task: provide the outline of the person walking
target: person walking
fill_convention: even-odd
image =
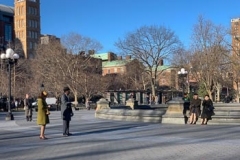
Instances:
[[[88,110],[90,110],[90,103],[88,98],[86,98],[86,102],[85,103],[87,111]]]
[[[198,94],[196,93],[194,93],[193,98],[190,102],[190,124],[196,124],[196,122],[198,118],[200,115],[201,99],[198,98]]]
[[[214,112],[213,111],[214,109],[212,100],[209,98],[209,95],[205,95],[202,105],[203,107],[201,116],[202,120],[201,124],[203,125],[207,125],[208,120],[211,120],[211,116],[212,116]]]
[[[14,104],[15,102],[15,107],[17,111],[18,109],[18,100],[15,100]]]
[[[48,94],[47,93],[46,91],[42,91],[39,96],[37,100],[38,109],[37,118],[37,124],[41,126],[40,129],[40,134],[39,138],[43,140],[48,139],[45,136],[46,123],[47,124],[51,123],[50,122],[49,119],[49,115],[50,113],[48,109],[49,107],[46,102],[46,98]]]
[[[74,114],[73,113],[71,103],[69,99],[70,89],[69,87],[64,87],[63,92],[64,90],[64,92],[61,97],[61,116],[63,120],[63,136],[68,136],[72,135],[69,131],[69,127],[71,119],[71,118]]]
[[[32,101],[29,96],[29,94],[26,94],[26,96],[24,100],[24,107],[25,111],[26,121],[32,121]]]

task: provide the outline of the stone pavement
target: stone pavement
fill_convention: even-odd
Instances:
[[[232,160],[236,160],[240,159],[240,126],[227,126],[213,125],[209,126],[193,125],[170,125],[154,123],[127,122],[97,119],[94,118],[94,111],[81,110],[76,111],[71,123],[70,129],[74,136],[62,137],[62,124],[59,111],[52,111],[50,117],[50,123],[47,127],[46,132],[46,136],[50,139],[46,140],[41,140],[38,138],[39,134],[39,128],[35,122],[26,122],[24,119],[24,113],[14,113],[15,121],[4,121],[5,113],[0,112],[0,159],[7,160],[84,160],[171,160]],[[36,120],[36,115],[33,119]]]

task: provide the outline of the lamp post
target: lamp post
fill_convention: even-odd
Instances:
[[[178,74],[181,79],[182,77],[182,88],[184,94],[184,76],[185,78],[188,74],[188,72],[183,68],[182,67],[180,71],[178,71]],[[189,87],[188,86],[188,88],[189,88]]]
[[[44,90],[44,86],[43,82],[40,86],[40,91],[43,91]]]
[[[8,112],[6,116],[6,120],[14,120],[14,117],[11,111],[11,66],[15,64],[19,58],[19,55],[16,53],[14,53],[13,49],[9,48],[6,50],[6,54],[4,53],[1,54],[1,59],[7,63],[8,67],[8,76],[9,80],[8,89],[9,89],[8,94]]]

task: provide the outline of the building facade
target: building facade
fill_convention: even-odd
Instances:
[[[3,5],[0,4],[0,51],[4,52],[6,48],[13,43],[14,39],[14,7],[7,6]]]
[[[237,19],[231,19],[231,27],[232,35],[232,39],[233,53],[238,55],[239,57],[240,55],[240,18],[235,18]]]
[[[44,34],[46,35],[41,35],[40,39],[40,43],[43,44],[48,44],[53,41],[55,42],[59,42],[60,44],[60,38],[57,37],[53,35]]]
[[[240,57],[240,18],[234,18],[236,19],[231,19],[231,26],[232,42],[232,54],[234,58],[234,60],[238,61]],[[238,67],[236,68],[235,69],[233,65],[233,76],[235,80],[233,80],[233,88],[236,92],[237,91],[236,97],[236,101],[239,102],[240,92],[240,83],[239,71]],[[227,92],[227,97],[228,95],[228,90]]]
[[[25,58],[30,58],[34,57],[34,50],[39,42],[40,38],[40,34],[41,30],[40,26],[40,0],[15,0],[14,14],[15,32],[15,51],[19,53],[19,54],[23,54]]]
[[[127,64],[128,64],[132,61],[131,56],[126,56],[125,60],[124,58],[123,60],[122,56],[118,56],[115,54],[111,52],[106,52],[108,53],[93,54],[92,57],[101,59],[102,61],[102,75],[104,76],[110,74],[122,74],[126,72],[127,68]]]

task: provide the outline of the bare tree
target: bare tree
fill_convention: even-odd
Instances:
[[[152,94],[154,97],[155,95],[155,88],[158,70],[159,62],[160,59],[165,59],[170,58],[171,54],[173,54],[180,47],[180,43],[178,38],[173,31],[163,26],[144,26],[132,32],[127,34],[124,39],[119,39],[117,43],[116,41],[116,46],[120,49],[126,54],[131,55],[138,60],[143,63],[143,64],[146,68],[146,71],[148,74],[149,81],[151,82]]]
[[[99,88],[95,82],[98,80],[101,74],[101,60],[99,59],[92,58],[90,54],[85,54],[85,51],[94,50],[98,50],[101,45],[93,40],[92,42],[90,38],[84,37],[75,33],[76,34],[72,34],[68,35],[63,38],[63,45],[56,41],[51,42],[46,45],[39,45],[37,52],[36,58],[34,62],[35,66],[32,68],[37,72],[38,76],[39,82],[44,82],[45,86],[50,90],[55,92],[56,94],[62,91],[62,86],[68,86],[72,91],[74,95],[76,102],[78,95],[83,95],[89,98],[92,94],[97,92]],[[92,54],[94,52],[86,52]]]
[[[145,71],[145,67],[136,59],[134,59],[126,65],[126,71],[122,76],[121,80],[127,90],[128,89],[137,90],[144,89],[144,85],[143,80],[146,80],[141,78],[144,78],[143,75]]]
[[[211,98],[214,91],[219,88],[219,83],[221,83],[223,75],[227,73],[227,68],[230,63],[229,58],[229,51],[226,38],[227,34],[227,30],[223,27],[219,25],[216,25],[200,16],[197,23],[194,27],[192,35],[191,47],[192,55],[190,57],[193,70],[192,70],[198,82],[202,82],[207,92]]]

